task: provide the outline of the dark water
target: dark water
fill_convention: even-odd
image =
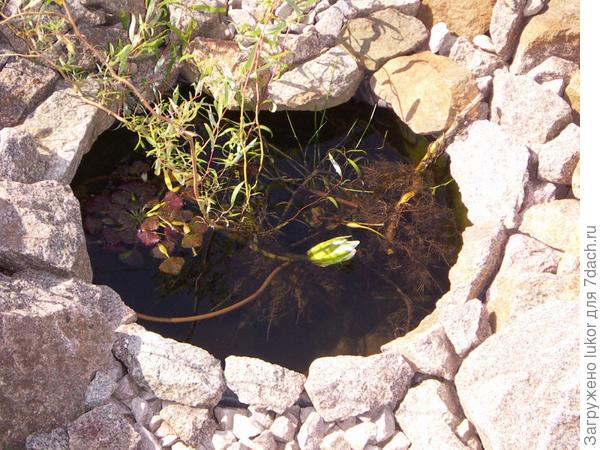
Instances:
[[[411,236],[406,236],[407,253],[396,253],[390,256],[378,248],[376,236],[368,230],[346,228],[336,223],[336,208],[328,204],[320,206],[314,216],[289,226],[271,242],[266,242],[266,248],[301,255],[314,244],[334,236],[349,235],[361,241],[358,252],[352,261],[339,266],[320,268],[308,263],[293,264],[283,270],[260,297],[250,304],[223,316],[195,323],[169,324],[139,321],[146,327],[163,335],[200,346],[220,359],[232,354],[258,357],[304,372],[312,360],[320,356],[340,354],[370,354],[378,351],[379,346],[412,328],[432,309],[434,301],[448,288],[447,272],[459,245],[453,216],[441,221],[439,231],[434,230],[415,212],[410,220],[423,225]],[[236,302],[255,291],[277,263],[252,252],[244,245],[219,232],[208,231],[210,244],[203,246],[194,258],[188,250],[184,268],[178,277],[162,273],[157,269],[161,261],[152,256],[148,250],[131,239],[122,244],[111,244],[110,235],[88,226],[86,236],[96,284],[110,285],[135,311],[156,316],[173,317],[205,313]],[[403,131],[393,114],[378,111],[367,126],[371,112],[368,106],[356,102],[327,111],[327,125],[322,128],[318,139],[302,151],[307,152],[351,143],[347,135],[348,129],[355,123],[354,134],[366,132],[360,146],[367,152],[367,162],[387,161],[398,165],[417,160],[427,142]],[[133,151],[137,137],[123,130],[112,130],[103,134],[83,161],[73,184],[74,190],[84,205],[105,189],[110,175],[144,159],[142,154]],[[298,152],[297,141],[307,142],[318,124],[313,113],[295,113],[290,116],[295,126],[295,136],[291,131],[286,114],[265,115],[264,121],[274,132],[273,144],[292,155]],[[415,260],[434,246],[422,243],[410,249],[411,242],[416,242],[424,232],[448,246],[443,256],[433,256],[427,260],[427,277],[416,269]],[[272,208],[290,199],[284,191],[273,188],[268,202]],[[449,202],[446,188],[439,188],[431,205],[440,210]],[[123,250],[136,250],[136,264],[123,261]],[[406,308],[406,296],[412,301],[411,321]],[[281,171],[294,170],[282,162]],[[411,257],[412,250],[420,253]],[[369,210],[368,205],[358,209]],[[84,221],[87,212],[83,206]]]

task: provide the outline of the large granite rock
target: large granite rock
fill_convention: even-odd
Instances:
[[[185,442],[195,447],[207,446],[210,441],[212,436],[216,430],[216,423],[212,415],[211,411],[205,408],[194,408],[187,406],[174,403],[164,405],[160,412],[160,417],[169,424],[181,439]]]
[[[511,72],[518,74],[525,73],[552,55],[579,63],[580,34],[579,1],[575,0],[552,0],[547,3],[549,7],[542,13],[531,18],[522,31],[511,68]]]
[[[436,312],[422,320],[419,326],[405,335],[381,346],[381,351],[395,351],[400,353],[415,369],[419,373],[452,380],[460,364],[460,361],[438,318]]]
[[[0,131],[0,180],[2,178],[23,183],[34,183],[43,179],[46,168],[46,162],[44,156],[38,152],[33,137],[28,133],[15,128],[5,128]]]
[[[44,181],[32,184],[23,184],[0,179],[0,267],[13,271],[31,268],[43,270],[63,276],[75,276],[89,282],[93,278],[88,254],[87,254],[79,204],[69,187],[53,181]]]
[[[580,131],[577,125],[570,123],[555,139],[540,145],[534,145],[530,148],[536,153],[538,161],[538,178],[557,184],[570,185],[575,168],[579,161],[580,147]]]
[[[497,1],[494,6],[490,24],[490,35],[497,55],[505,61],[509,61],[512,57],[516,48],[522,30],[525,24],[524,10],[527,0],[513,0],[509,1]]]
[[[415,16],[419,9],[421,0],[346,0],[351,7],[357,10],[358,15],[366,15],[372,12],[388,8],[395,8],[399,13]]]
[[[390,351],[368,357],[356,356],[343,356],[316,358],[310,366],[305,388],[315,408],[321,417],[326,421],[343,420],[386,405],[394,405],[403,398],[410,384],[414,371],[410,364],[396,351]]]
[[[518,215],[525,197],[525,186],[529,179],[530,151],[515,136],[505,132],[501,127],[488,121],[476,121],[467,128],[463,137],[455,140],[446,150],[451,159],[450,170],[460,189],[462,201],[468,209],[468,218],[475,225],[487,222],[502,222],[507,229],[514,228],[518,221]]]
[[[114,405],[105,405],[96,408],[76,419],[68,426],[69,442],[69,450],[138,450],[141,445],[141,438],[129,419]]]
[[[228,356],[225,361],[225,377],[227,385],[238,397],[240,401],[249,405],[270,410],[281,414],[296,402],[304,388],[305,376],[289,369],[254,358],[233,356]]]
[[[158,334],[147,331],[141,326],[136,324],[130,324],[118,328],[113,350],[114,354],[127,368],[129,373],[140,386],[150,389],[157,397],[163,400],[168,400],[192,407],[201,406],[213,406],[218,403],[226,387],[220,362],[203,349],[162,337]]]
[[[448,1],[444,0],[423,0],[417,16],[425,23],[428,28],[439,22],[445,22],[452,33],[470,38],[480,34],[484,34],[488,30],[494,4],[494,0],[483,0],[476,2],[465,0]]]
[[[543,303],[557,299],[570,300],[576,299],[578,294],[578,281],[573,275],[561,276],[556,274],[563,253],[556,250],[531,237],[518,233],[511,236],[507,244],[503,261],[499,271],[489,289],[487,293],[487,305],[493,326],[497,330],[504,327],[524,312]]]
[[[342,44],[351,51],[362,65],[371,71],[377,70],[388,60],[394,57],[411,53],[422,45],[428,39],[428,32],[422,22],[411,16],[403,14],[391,7],[374,13],[367,17],[356,18],[349,21],[344,30],[341,37]]]
[[[480,344],[491,335],[491,328],[489,320],[488,311],[485,305],[479,299],[472,299],[463,304],[442,306],[440,307],[439,320],[443,326],[447,336],[459,357],[463,358],[474,348]]]
[[[339,46],[330,49],[317,57],[302,64],[286,72],[280,77],[269,84],[268,89],[268,97],[279,109],[290,110],[304,110],[313,111],[333,107],[346,102],[354,95],[363,77],[363,72],[356,60],[345,48]]]
[[[88,152],[100,134],[110,127],[114,120],[111,116],[99,109],[83,101],[73,89],[62,89],[55,92],[38,107],[23,123],[19,128],[25,130],[34,137],[39,152],[47,158],[47,169],[43,179],[54,180],[67,184],[72,181],[83,155]]]
[[[449,55],[449,57],[458,64],[471,72],[476,77],[480,77],[489,76],[493,74],[495,70],[504,67],[504,63],[498,56],[478,48],[467,39],[463,37],[459,37],[452,46]]]
[[[574,199],[566,199],[537,205],[530,208],[524,213],[522,223],[519,229],[522,233],[525,233],[549,246],[559,250],[565,251],[569,248],[574,237],[572,232],[578,229],[580,210],[579,201]]]
[[[87,387],[94,371],[107,363],[112,342],[113,330],[101,312],[92,305],[83,303],[81,298],[71,294],[51,292],[34,282],[15,281],[9,277],[0,277],[0,364],[0,442],[10,447],[20,447],[28,435],[34,432],[48,432],[57,427],[63,426],[84,412],[84,399]]]
[[[474,424],[485,448],[514,450],[579,448],[579,316],[576,302],[554,301],[528,311],[504,329],[489,338],[471,353],[463,362],[455,380],[459,398],[466,416]]]
[[[502,260],[502,256],[507,237],[506,229],[499,221],[481,222],[466,228],[462,235],[463,244],[457,260],[448,273],[452,291],[456,294],[460,293],[465,301],[479,297],[492,279]]]
[[[36,106],[50,94],[58,79],[58,74],[52,70],[23,58],[20,58],[7,62],[0,72],[0,128],[15,126],[21,122],[28,113],[34,110]]]
[[[411,442],[411,449],[419,450],[432,449],[457,450],[468,450],[467,446],[462,443],[455,433],[455,429],[462,421],[464,417],[453,386],[448,383],[432,379],[429,379],[410,389],[396,411],[396,419],[402,430]]]
[[[542,144],[556,137],[566,125],[573,121],[571,110],[568,104],[559,96],[550,92],[538,83],[526,76],[514,76],[502,71],[497,71],[494,78],[493,95],[491,105],[491,121],[500,124],[503,129],[523,139],[527,145]]]
[[[478,89],[470,72],[450,59],[427,51],[392,59],[382,66],[372,77],[370,83],[374,93],[393,107],[394,111],[415,133],[422,134],[439,133],[449,127],[455,115],[463,110],[478,94]]]

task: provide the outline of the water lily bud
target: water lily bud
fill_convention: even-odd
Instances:
[[[307,255],[310,261],[314,264],[323,267],[341,263],[350,260],[356,253],[356,247],[359,245],[360,241],[351,241],[348,239],[352,236],[339,236],[317,244],[307,251]]]

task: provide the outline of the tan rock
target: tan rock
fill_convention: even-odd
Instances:
[[[565,90],[564,97],[574,111],[578,114],[580,114],[580,72],[579,70],[573,74],[568,85]]]
[[[580,162],[578,162],[576,167],[573,173],[572,180],[572,188],[573,194],[578,200],[580,197]]]
[[[445,22],[450,30],[457,35],[472,38],[479,34],[484,34],[488,31],[493,7],[496,0],[482,0],[475,2],[468,0],[455,0],[451,1],[443,0],[423,0],[417,15],[425,24],[429,29],[434,24],[440,22]]]
[[[376,12],[367,17],[363,17],[350,20],[343,32],[341,40],[343,45],[351,51],[359,61],[363,65],[369,70],[377,70],[388,60],[394,57],[411,53],[427,40],[428,32],[422,22],[411,16],[402,14],[392,7]]]
[[[377,96],[390,103],[398,116],[415,132],[421,134],[439,133],[449,126],[455,114],[464,109],[479,93],[474,79],[470,72],[446,57],[436,55],[427,51],[407,56],[402,56],[389,61],[372,76],[370,83],[371,87]]]
[[[519,229],[521,232],[527,234],[549,246],[559,250],[565,251],[572,245],[573,235],[573,231],[578,229],[579,213],[579,201],[574,199],[565,199],[537,205],[528,209],[523,216],[523,220]]]
[[[547,10],[541,14],[534,16],[524,28],[519,41],[511,69],[516,74],[525,73],[551,56],[556,56],[579,63],[580,34],[579,1],[575,0],[550,0]]]

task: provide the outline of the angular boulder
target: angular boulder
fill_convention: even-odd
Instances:
[[[30,114],[19,128],[31,134],[34,138],[38,149],[47,159],[47,168],[43,179],[59,181],[66,184],[71,182],[84,154],[88,152],[100,134],[110,127],[115,122],[114,118],[98,108],[87,103],[78,95],[74,89],[62,89],[55,92],[49,97]]]
[[[548,8],[542,13],[531,18],[521,33],[519,41],[511,68],[511,72],[515,74],[521,74],[525,73],[551,56],[555,56],[579,63],[580,33],[579,0],[552,0],[548,2]]]
[[[282,414],[285,410],[297,401],[304,388],[305,376],[301,374],[277,365],[266,362],[256,358],[233,356],[228,356],[225,361],[225,369],[224,373],[227,385],[238,397],[240,401],[254,407],[262,408]]]
[[[358,356],[341,356],[316,358],[310,366],[305,388],[316,410],[325,421],[343,420],[386,405],[393,405],[403,398],[410,384],[414,371],[411,366],[398,351],[390,351],[366,357]]]
[[[34,110],[36,106],[50,94],[59,77],[57,73],[46,67],[23,58],[18,58],[6,63],[0,72],[0,128],[15,126],[21,122],[28,113]]]
[[[160,417],[170,425],[171,427],[184,442],[195,447],[205,446],[211,441],[211,437],[216,430],[216,423],[213,418],[211,411],[205,408],[194,408],[187,406],[174,403],[170,403],[162,407],[160,413]]]
[[[529,150],[517,137],[506,132],[499,126],[488,121],[476,121],[466,129],[463,137],[456,140],[445,150],[450,157],[450,172],[458,184],[461,194],[462,201],[468,210],[468,218],[475,225],[487,222],[502,222],[507,229],[514,228],[518,222],[519,213],[525,197],[525,187],[529,180],[529,169],[531,157]]]
[[[490,20],[494,4],[494,0],[485,0],[474,2],[467,0],[458,0],[450,2],[443,0],[423,0],[418,12],[417,17],[423,21],[428,28],[439,22],[445,22],[450,30],[454,33],[460,36],[464,36],[470,39],[479,34],[484,34],[489,28]]]
[[[0,179],[0,267],[13,271],[21,270],[29,268],[43,270],[63,276],[75,276],[86,281],[91,281],[92,273],[83,230],[79,204],[69,187],[53,181],[46,181],[30,184],[23,184]]]
[[[411,16],[403,14],[391,7],[374,13],[367,17],[356,18],[349,21],[342,34],[341,41],[345,47],[349,49],[366,69],[373,71],[377,70],[388,60],[394,57],[411,53],[424,43],[428,37],[428,32],[422,22]]]
[[[463,37],[459,37],[455,42],[450,50],[449,57],[458,64],[471,72],[476,77],[480,77],[489,76],[493,74],[495,70],[504,67],[504,62],[497,56],[491,53],[485,51],[478,48],[467,39]]]
[[[577,302],[553,301],[528,311],[502,330],[489,338],[465,358],[455,379],[458,395],[465,414],[475,427],[485,448],[513,450],[537,448],[579,448],[579,318]]]
[[[537,154],[538,162],[538,178],[557,184],[567,185],[571,184],[573,172],[579,161],[580,149],[580,131],[577,125],[570,123],[555,139],[540,145],[534,145],[530,148]]]
[[[22,183],[32,183],[43,180],[46,169],[46,162],[45,157],[38,152],[33,137],[28,133],[16,128],[5,128],[0,131],[0,179],[6,179]]]
[[[112,353],[127,367],[129,374],[140,386],[150,389],[158,398],[175,402],[192,407],[201,406],[214,406],[219,402],[226,387],[220,362],[203,349],[187,344],[177,342],[146,330],[142,326],[135,324],[121,326],[117,331]]]
[[[311,111],[334,107],[347,101],[354,95],[363,77],[363,72],[356,60],[345,48],[339,46],[330,49],[322,54],[284,73],[281,77],[268,84],[268,97],[279,109],[290,110],[302,110]]]
[[[131,422],[118,408],[113,405],[105,405],[96,408],[76,419],[68,426],[69,444],[69,450],[136,450],[140,448],[141,444],[141,438]]]
[[[498,123],[503,129],[524,140],[527,145],[542,144],[556,137],[573,119],[570,106],[560,96],[551,93],[542,86],[527,76],[514,76],[502,71],[497,71],[494,76],[493,91],[491,106],[491,118],[492,122]]]
[[[527,234],[536,239],[553,248],[564,251],[570,248],[574,237],[572,231],[578,229],[580,213],[580,205],[578,200],[574,199],[563,199],[537,205],[530,208],[523,214],[523,220],[519,229],[523,233]]]
[[[455,115],[463,110],[479,93],[473,77],[469,71],[448,58],[427,51],[392,59],[385,64],[371,77],[370,86],[375,94],[393,107],[394,111],[416,134],[430,134],[442,132],[449,126]]]
[[[0,442],[9,446],[21,446],[28,435],[34,432],[48,432],[54,428],[63,426],[84,412],[84,400],[87,387],[95,371],[107,363],[113,338],[113,330],[100,311],[73,295],[48,292],[45,288],[34,283],[15,282],[9,277],[2,277],[0,283],[0,368]]]

